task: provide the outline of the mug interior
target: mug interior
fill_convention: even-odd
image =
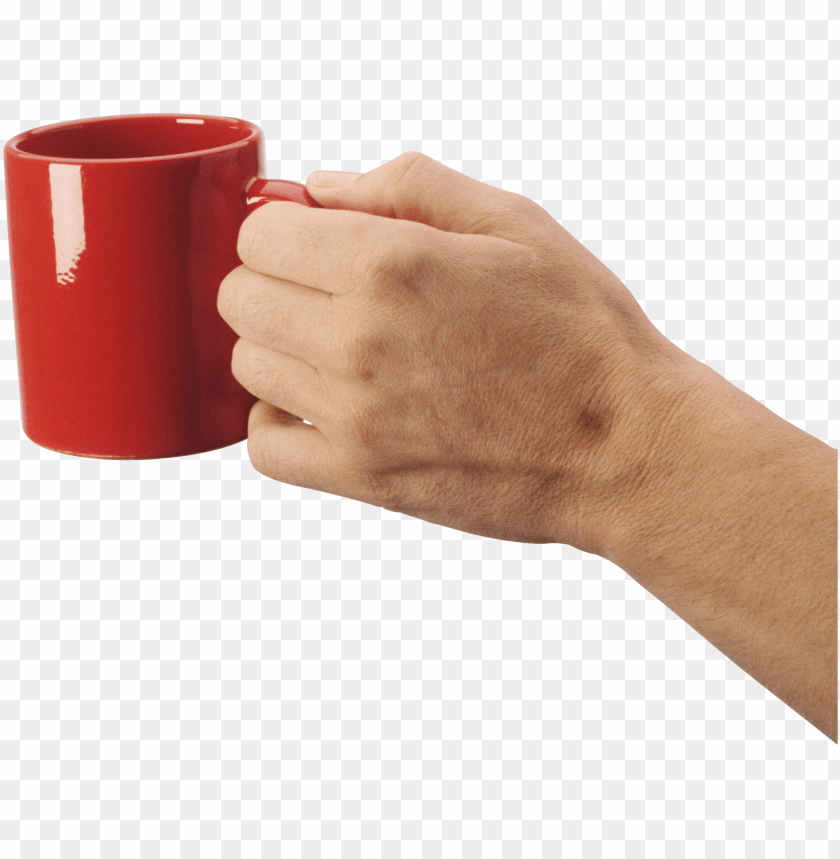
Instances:
[[[232,118],[165,115],[137,115],[99,118],[61,123],[36,129],[17,142],[16,148],[24,153],[55,158],[88,159],[131,159],[180,155],[214,149],[243,141],[253,136],[258,129],[250,123]]]

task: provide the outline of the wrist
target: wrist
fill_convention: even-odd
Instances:
[[[650,396],[640,399],[635,421],[628,421],[624,451],[616,447],[605,473],[614,475],[605,485],[612,488],[597,505],[599,554],[621,567],[667,603],[668,588],[685,587],[673,571],[712,568],[718,554],[731,569],[766,550],[770,534],[781,534],[799,519],[807,535],[809,521],[816,515],[825,515],[826,474],[837,457],[833,448],[786,421],[702,363],[681,352],[646,385]]]
[[[643,443],[627,449],[635,480],[624,480],[625,490],[601,505],[600,555],[615,563],[757,681],[837,743],[837,451],[789,423],[700,363],[686,366],[681,390],[660,401],[661,421],[639,431]]]

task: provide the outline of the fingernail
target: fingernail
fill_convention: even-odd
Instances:
[[[329,188],[342,186],[348,184],[364,174],[356,172],[328,171],[317,170],[313,172],[308,178],[307,183],[320,187],[324,187]]]

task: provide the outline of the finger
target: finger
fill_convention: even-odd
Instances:
[[[252,342],[323,367],[331,365],[329,350],[337,341],[344,326],[339,308],[333,305],[331,295],[298,283],[279,279],[253,271],[243,264],[230,272],[221,283],[217,300],[219,314],[240,337]]]
[[[316,427],[297,421],[294,416],[285,414],[269,403],[260,400],[252,407],[249,417],[247,448],[249,457],[255,469],[263,475],[288,484],[342,495],[335,453],[329,439]]]
[[[360,212],[310,208],[285,202],[272,202],[264,205],[246,218],[239,233],[239,255],[247,268],[278,279],[292,281],[330,294],[337,306],[342,306],[342,298],[357,295],[372,282],[387,276],[396,286],[406,279],[394,274],[401,271],[409,280],[423,271],[429,271],[429,263],[451,260],[456,237],[424,224],[379,217]],[[355,306],[355,296],[343,306]]]
[[[329,421],[329,416],[333,413],[324,381],[317,369],[304,361],[275,351],[240,337],[234,346],[232,358],[232,373],[243,387],[259,399],[317,425]]]
[[[419,222],[446,232],[488,235],[526,244],[534,241],[534,231],[550,225],[556,230],[557,223],[545,209],[522,195],[497,188],[456,171],[418,152],[407,152],[365,174],[350,174],[351,181],[347,182],[343,175],[318,170],[307,179],[306,187],[313,198],[332,211],[350,209],[382,217]],[[323,215],[323,210],[318,210],[317,215]]]
[[[354,266],[354,261],[365,257],[366,251],[381,241],[380,219],[355,212],[317,209],[290,202],[269,202],[250,214],[243,222],[238,235],[237,251],[242,262],[252,270],[278,278],[291,281],[332,294],[340,294],[352,291],[363,277],[363,272]]]

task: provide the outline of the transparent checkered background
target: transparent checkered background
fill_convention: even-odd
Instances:
[[[79,459],[38,448],[21,433],[6,233],[3,228],[0,310],[0,510],[0,857],[646,857],[837,857],[840,850],[840,755],[836,746],[727,660],[617,567],[568,547],[519,544],[478,538],[349,500],[272,482],[252,470],[244,445],[182,459],[126,462]],[[108,114],[179,111],[242,116],[266,130],[269,175],[302,180],[314,169],[369,170],[409,149],[420,150],[452,167],[537,200],[622,278],[666,336],[796,425],[837,447],[840,438],[839,123],[840,33],[837,4],[824,2],[330,2],[2,0],[0,138],[53,121]]]

